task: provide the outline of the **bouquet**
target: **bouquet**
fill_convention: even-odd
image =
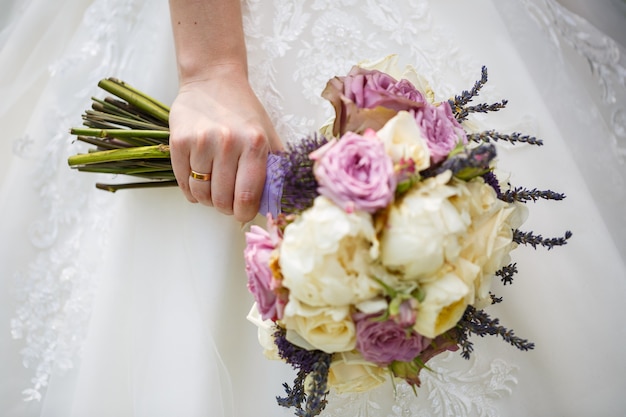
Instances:
[[[280,405],[295,408],[298,416],[316,416],[325,408],[328,391],[355,392],[370,390],[389,379],[403,380],[418,389],[421,373],[430,359],[445,351],[459,351],[467,359],[474,348],[469,336],[496,335],[521,350],[533,349],[533,343],[519,337],[483,310],[489,305],[503,301],[490,291],[494,276],[509,284],[518,268],[509,255],[519,243],[550,248],[565,244],[572,233],[552,239],[519,230],[526,216],[526,202],[540,199],[561,200],[566,196],[551,191],[513,187],[496,175],[496,141],[542,145],[535,137],[472,128],[467,116],[475,112],[500,111],[507,102],[471,105],[488,79],[486,68],[473,88],[447,101],[434,102],[434,93],[425,80],[410,67],[400,72],[393,56],[377,62],[357,65],[346,76],[331,78],[322,94],[333,106],[336,116],[316,133],[268,159],[268,172],[261,213],[267,217],[267,228],[252,225],[246,236],[247,246],[244,253],[249,289],[255,301],[248,318],[259,327],[259,339],[267,357],[287,362],[298,371],[293,386],[285,384],[286,396],[277,400]],[[149,185],[174,185],[168,158],[166,117],[158,117],[132,103],[109,99],[102,102],[119,113],[114,120],[99,114],[96,122],[92,113],[85,116],[89,129],[74,129],[80,139],[101,147],[98,151],[70,158],[70,164],[82,170],[137,175],[154,181],[120,185],[99,185],[108,190]],[[146,96],[119,82],[132,92],[123,99],[154,102]],[[139,118],[136,124],[119,120]]]

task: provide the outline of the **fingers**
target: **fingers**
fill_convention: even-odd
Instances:
[[[245,222],[253,219],[258,211],[265,181],[267,155],[270,150],[268,140],[263,130],[252,128],[247,128],[236,131],[222,130],[221,135],[215,142],[216,150],[213,165],[211,188],[211,195],[213,206],[219,211],[226,214],[232,214],[238,221]]]
[[[234,132],[224,127],[213,139],[214,148],[212,154],[213,158],[212,167],[211,191],[212,205],[220,212],[226,214],[233,214],[233,208],[234,192],[237,173],[237,167],[242,144],[238,142],[244,139],[236,137]]]
[[[215,178],[213,163],[213,156],[215,152],[214,134],[208,133],[197,135],[189,139],[190,145],[189,163],[190,167],[188,174],[189,192],[194,200],[206,206],[213,206],[212,195],[212,188]]]
[[[239,221],[247,222],[256,216],[264,186],[267,155],[270,150],[269,141],[263,130],[250,128],[234,131],[223,127],[199,134],[184,136],[173,135],[170,139],[172,161],[176,177],[181,189],[189,201],[215,207],[221,213],[232,215]]]
[[[179,187],[189,202],[196,203],[199,201],[193,197],[190,188],[190,180],[189,175],[191,171],[190,160],[190,147],[185,135],[172,130],[170,134],[170,156],[174,173]]]
[[[235,218],[243,223],[252,220],[258,212],[261,198],[265,182],[267,157],[270,150],[267,139],[264,133],[260,131],[253,131],[249,133],[248,146],[239,161],[235,189],[233,211]]]

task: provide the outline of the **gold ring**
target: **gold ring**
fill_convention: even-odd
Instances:
[[[191,170],[190,177],[197,180],[202,181],[210,181],[211,179],[211,173],[200,173],[193,170]]]

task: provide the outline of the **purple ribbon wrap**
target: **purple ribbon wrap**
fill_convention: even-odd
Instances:
[[[259,214],[266,216],[270,213],[274,219],[281,211],[281,201],[285,174],[283,170],[283,157],[275,154],[269,154],[267,160],[266,173],[266,177],[259,210]]]

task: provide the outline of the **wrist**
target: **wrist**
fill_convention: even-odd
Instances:
[[[218,62],[202,63],[197,58],[192,58],[186,62],[180,57],[178,63],[179,85],[182,87],[189,84],[198,82],[229,79],[233,80],[248,81],[248,72],[247,63],[245,59],[222,60]]]

